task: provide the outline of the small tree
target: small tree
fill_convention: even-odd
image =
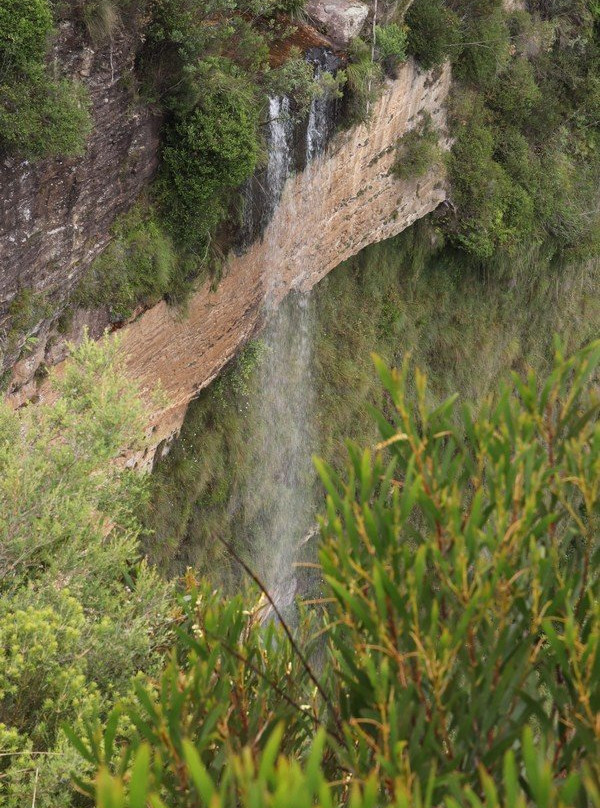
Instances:
[[[139,558],[137,509],[145,501],[147,482],[143,476],[123,468],[118,461],[124,448],[141,446],[143,418],[141,404],[120,370],[118,346],[84,340],[61,375],[53,375],[53,386],[59,397],[51,404],[31,405],[16,412],[0,401],[0,665],[0,776],[2,805],[11,808],[30,804],[37,787],[37,804],[49,808],[65,808],[73,803],[68,773],[74,762],[59,728],[63,720],[79,723],[94,714],[105,715],[115,696],[129,691],[131,677],[141,670],[157,670],[162,662],[160,649],[169,635],[171,610],[170,587]]]
[[[252,89],[243,81],[233,79],[229,80],[223,76],[224,85],[206,89],[203,99],[195,109],[177,122],[167,131],[162,156],[163,164],[158,193],[164,200],[163,207],[166,219],[177,240],[193,249],[206,249],[217,226],[225,215],[232,190],[241,185],[253,172],[259,158],[258,110]]]
[[[426,69],[439,65],[452,53],[452,49],[459,42],[459,17],[444,4],[443,0],[413,0],[405,16],[405,21],[408,28],[407,43],[408,52],[416,58],[422,66]]]
[[[413,179],[421,177],[441,160],[441,152],[438,142],[438,133],[434,128],[429,114],[424,114],[420,124],[403,135],[398,142],[397,156],[392,168],[392,172],[401,179]]]

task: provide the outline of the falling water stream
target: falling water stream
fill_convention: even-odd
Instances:
[[[313,413],[312,354],[313,322],[310,297],[296,292],[290,293],[279,307],[271,305],[279,278],[265,278],[265,313],[266,325],[258,391],[250,405],[254,436],[254,470],[243,494],[247,534],[253,536],[252,561],[278,606],[290,616],[295,596],[301,587],[294,563],[303,542],[313,529],[315,521],[315,474],[311,459],[316,447]],[[331,100],[324,96],[315,96],[302,126],[294,121],[293,104],[287,96],[270,97],[267,135],[268,157],[266,168],[247,185],[244,232],[251,237],[271,237],[267,226],[280,200],[287,180],[293,172],[314,160],[323,153],[333,129],[335,111]],[[316,75],[328,67],[334,55],[315,51],[312,57]]]
[[[286,96],[269,98],[269,149],[266,178],[267,188],[267,199],[271,216],[280,199],[284,185],[293,168],[292,148],[293,126],[290,110],[290,99]]]
[[[331,103],[327,96],[323,95],[313,97],[310,107],[307,127],[306,142],[306,157],[307,163],[323,152],[331,132]],[[321,68],[318,64],[315,69],[315,75],[317,78],[323,73]]]
[[[315,521],[314,478],[311,456],[316,447],[313,424],[312,343],[313,331],[312,308],[309,296],[292,293],[272,315],[264,337],[264,352],[261,364],[259,392],[252,404],[257,451],[255,458],[256,470],[246,495],[246,512],[253,515],[253,522],[259,521],[259,539],[254,551],[254,562],[261,571],[264,582],[280,609],[286,610],[292,605],[298,584],[294,564],[299,547]]]
[[[242,190],[242,211],[241,224],[234,247],[237,252],[244,252],[255,240],[264,238],[269,224],[280,201],[286,181],[294,172],[304,170],[323,153],[335,128],[339,107],[336,97],[324,92],[315,94],[306,113],[302,114],[293,100],[285,95],[269,97],[265,117],[265,128],[264,132],[268,155],[266,165],[261,166],[247,182]],[[315,78],[319,79],[325,73],[335,73],[339,66],[339,60],[330,50],[315,47],[306,54],[306,59],[313,66]]]
[[[312,338],[310,298],[306,295],[290,294],[278,308],[271,305],[273,288],[276,278],[267,278],[266,285],[265,314],[267,325],[263,340],[264,350],[257,395],[252,403],[254,431],[258,439],[256,444],[254,484],[246,492],[246,512],[253,515],[254,533],[260,537],[254,549],[254,562],[261,571],[263,580],[279,609],[289,613],[297,590],[297,578],[294,565],[298,546],[314,519],[311,423],[313,388],[311,380]],[[266,175],[267,210],[271,215],[279,201],[286,181],[293,169],[292,151],[294,130],[290,114],[290,101],[286,96],[269,100],[269,151]],[[310,122],[307,131],[307,146],[310,129]]]

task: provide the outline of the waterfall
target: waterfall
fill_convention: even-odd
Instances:
[[[313,97],[311,103],[309,113],[306,137],[306,161],[309,162],[315,157],[322,153],[328,140],[331,117],[330,110],[331,104],[328,98],[323,94]],[[322,72],[320,65],[317,65],[315,69],[315,78],[319,78]]]
[[[322,154],[334,130],[338,106],[335,98],[331,98],[327,93],[323,92],[313,97],[310,107],[306,135],[306,164],[316,157]],[[306,58],[313,65],[315,79],[319,80],[325,72],[335,74],[340,65],[338,57],[331,50],[320,48],[314,48],[307,51]]]
[[[323,152],[334,130],[339,107],[337,100],[324,93],[313,98],[307,114],[300,115],[295,102],[285,95],[269,97],[265,125],[265,139],[268,155],[266,166],[261,166],[241,189],[241,222],[233,248],[240,255],[258,238],[262,238],[281,198],[286,181],[295,171],[302,171],[315,158]],[[325,72],[334,74],[339,68],[340,64],[338,57],[326,48],[310,48],[305,57],[313,68],[315,77],[319,78]]]
[[[246,492],[245,511],[249,520],[248,533],[254,535],[253,561],[279,608],[287,610],[293,603],[298,584],[294,562],[301,542],[310,532],[315,520],[314,477],[311,456],[315,449],[312,413],[313,407],[313,388],[311,374],[313,324],[309,297],[292,292],[276,312],[272,312],[264,339],[264,354],[260,369],[260,384],[251,407],[255,437],[255,469]]]
[[[300,553],[310,552],[310,544],[304,540],[315,534],[315,477],[311,456],[316,449],[313,416],[313,388],[311,374],[313,327],[310,298],[292,292],[276,311],[269,308],[270,293],[277,282],[277,278],[266,278],[266,328],[263,340],[264,351],[259,369],[260,379],[250,404],[249,416],[252,426],[253,468],[238,499],[230,506],[237,510],[239,502],[247,556],[281,609],[293,620],[294,595],[311,587],[310,575],[298,576],[294,563]],[[245,208],[242,249],[255,238],[263,236],[282,195],[287,179],[323,152],[334,129],[337,106],[335,99],[323,94],[313,98],[307,115],[299,119],[293,102],[286,96],[269,97],[266,138],[268,153],[267,165],[251,179],[244,190]],[[314,48],[306,56],[318,78],[325,71],[334,72],[339,64],[336,56],[326,49]],[[276,240],[277,234],[270,231],[266,237]]]
[[[269,205],[274,209],[280,200],[284,185],[293,168],[292,149],[293,123],[290,111],[290,99],[286,96],[269,98],[269,119],[268,160],[266,178],[267,185],[266,190]]]
[[[241,193],[243,209],[243,214],[235,250],[239,253],[244,252],[253,241],[262,236],[280,200],[286,180],[295,168],[293,144],[294,138],[294,122],[291,113],[291,102],[287,96],[275,96],[269,98],[266,143],[268,154],[267,165],[256,172],[245,184]]]
[[[315,474],[311,458],[316,449],[311,371],[313,327],[310,298],[292,292],[276,311],[269,304],[279,281],[277,277],[264,278],[266,323],[262,356],[257,371],[260,375],[248,405],[248,418],[252,426],[248,437],[253,457],[252,467],[241,487],[233,494],[229,506],[240,532],[238,544],[243,546],[246,557],[289,620],[294,618],[294,601],[296,594],[309,592],[315,585],[314,576],[305,571],[298,575],[294,562],[300,556],[306,558],[313,553],[313,543],[307,540],[316,534]],[[336,98],[326,94],[313,97],[307,114],[300,115],[296,103],[286,96],[270,96],[264,134],[268,153],[267,161],[242,188],[243,220],[236,249],[243,253],[256,238],[271,239],[275,250],[279,234],[277,228],[267,229],[283,193],[286,182],[293,172],[302,170],[323,152],[334,130],[338,107]],[[335,73],[340,64],[337,56],[326,48],[312,48],[305,55],[318,79],[324,72]]]

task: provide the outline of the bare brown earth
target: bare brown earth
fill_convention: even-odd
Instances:
[[[371,243],[391,237],[436,208],[446,198],[442,167],[436,166],[422,179],[402,182],[389,172],[395,159],[397,138],[418,123],[420,111],[428,111],[437,127],[445,133],[445,103],[450,83],[449,67],[434,74],[421,71],[412,61],[402,67],[396,80],[389,82],[375,107],[369,127],[363,125],[336,136],[325,154],[311,163],[306,170],[288,180],[280,203],[262,241],[252,245],[244,255],[231,258],[216,291],[205,285],[195,293],[184,316],[161,302],[120,331],[128,376],[138,384],[147,401],[150,445],[143,457],[129,458],[132,464],[150,465],[158,445],[172,437],[180,429],[189,401],[209,383],[263,323],[265,309],[276,306],[291,289],[308,290],[338,264]],[[27,385],[12,398],[17,405],[33,393]],[[162,404],[155,404],[152,393],[159,385],[164,393]],[[42,399],[53,395],[46,385],[37,391]]]

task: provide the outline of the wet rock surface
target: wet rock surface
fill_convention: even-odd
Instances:
[[[324,151],[335,130],[341,107],[340,100],[324,94],[313,99],[308,112],[301,114],[292,99],[286,96],[269,98],[268,117],[265,134],[268,156],[267,164],[250,178],[243,190],[243,214],[240,228],[234,239],[234,251],[239,255],[246,251],[257,239],[261,239],[278,206],[286,181],[292,175],[305,169],[308,163]],[[322,47],[312,47],[306,52],[305,58],[313,67],[316,78],[324,72],[335,74],[341,64],[340,60],[332,50]]]

